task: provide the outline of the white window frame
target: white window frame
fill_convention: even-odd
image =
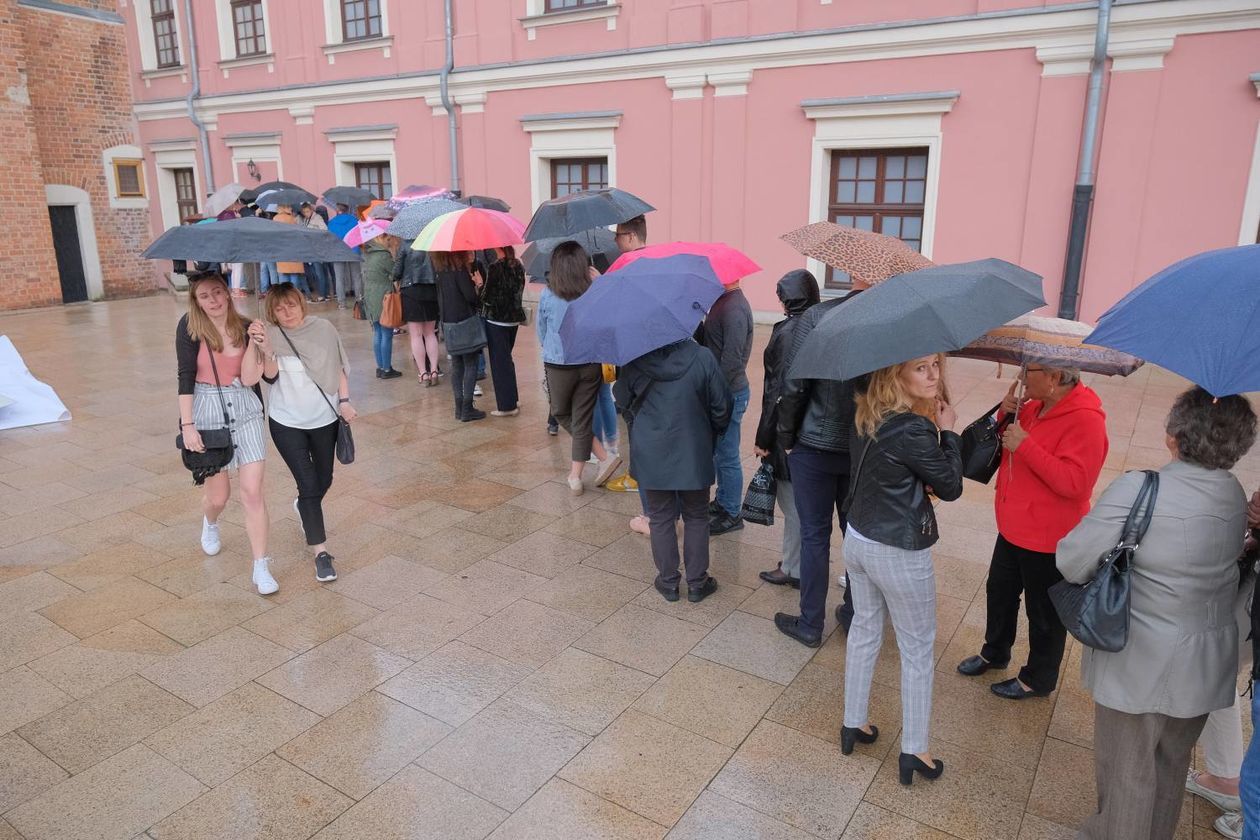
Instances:
[[[109,197],[109,206],[114,209],[140,209],[147,208],[149,203],[149,191],[144,163],[144,155],[142,149],[135,145],[118,145],[102,151],[102,164]],[[119,159],[137,160],[142,162],[139,168],[142,196],[120,196],[114,162]]]
[[[193,169],[196,194],[202,198],[205,194],[202,183],[200,170],[197,161],[198,156],[196,140],[191,139],[156,141],[149,144],[156,175],[158,200],[163,224],[165,229],[179,226],[178,200],[174,176],[171,170],[180,169]]]
[[[376,49],[382,50],[382,57],[387,59],[391,57],[393,39],[388,10],[389,0],[380,0],[381,20],[381,36],[362,40],[344,41],[341,13],[341,0],[323,0],[325,23],[325,43],[322,48],[329,65],[335,64],[336,55],[340,53]]]
[[[230,70],[239,67],[263,64],[268,64],[268,72],[274,72],[274,52],[272,23],[269,12],[269,0],[262,0],[265,49],[261,54],[246,56],[238,56],[236,48],[235,28],[231,8],[231,0],[214,0],[220,59],[219,64],[225,78],[229,77]]]
[[[395,147],[398,129],[397,125],[351,127],[329,130],[324,133],[334,148],[333,161],[334,169],[333,176],[335,184],[341,186],[356,186],[355,164],[364,163],[389,162],[392,182],[397,190],[400,182]]]
[[[940,167],[943,138],[941,123],[943,115],[951,110],[959,95],[959,91],[883,95],[810,100],[801,103],[805,116],[816,124],[812,144],[809,205],[809,222],[829,221],[831,152],[836,150],[859,149],[928,148],[921,253],[929,259],[932,255],[939,190]],[[817,277],[825,277],[827,267],[819,260],[807,259],[808,269]]]
[[[1242,212],[1238,245],[1256,244],[1258,230],[1260,230],[1260,122],[1258,122],[1256,137]],[[1250,81],[1254,84],[1258,98],[1260,96],[1260,72],[1250,75]]]
[[[76,224],[84,271],[86,291],[89,300],[100,300],[104,297],[103,276],[91,204],[90,196],[85,190],[67,185],[50,184],[45,186],[46,206],[73,206],[75,211]]]
[[[173,1],[174,22],[177,45],[181,64],[171,67],[158,69],[157,50],[153,31],[151,5],[149,0],[131,0],[135,10],[142,72],[149,77],[180,74],[186,75],[186,45],[183,36],[182,5]]]
[[[542,27],[596,20],[606,20],[606,31],[615,31],[617,27],[617,19],[621,11],[621,4],[615,0],[607,0],[606,5],[546,12],[546,0],[525,0],[524,16],[518,20],[526,30],[527,40],[536,40],[537,28]]]
[[[616,187],[617,181],[615,131],[619,127],[622,115],[619,111],[528,115],[520,118],[523,130],[530,134],[531,210],[551,197],[551,163],[553,159],[606,157],[608,170],[608,187]]]

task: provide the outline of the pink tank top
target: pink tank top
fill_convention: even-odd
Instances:
[[[230,356],[215,352],[214,359],[218,374],[219,384],[226,386],[240,376],[244,354]],[[196,381],[211,385],[215,384],[215,373],[210,362],[210,355],[211,351],[208,344],[202,342],[198,353]]]

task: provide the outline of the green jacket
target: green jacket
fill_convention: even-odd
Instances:
[[[384,295],[393,290],[394,283],[392,277],[394,259],[388,250],[373,239],[362,245],[364,295],[363,306],[369,322],[378,322],[382,312],[382,300]]]

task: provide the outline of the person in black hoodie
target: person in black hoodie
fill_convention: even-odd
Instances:
[[[785,521],[782,545],[782,559],[777,569],[760,572],[760,579],[776,585],[800,586],[800,522],[797,514],[786,453],[777,441],[777,416],[778,402],[787,373],[784,363],[785,350],[792,345],[795,332],[801,324],[800,316],[820,301],[819,287],[813,275],[806,270],[794,270],[784,275],[777,284],[777,294],[787,317],[775,325],[763,355],[764,381],[761,417],[757,428],[754,452],[772,467],[776,481],[776,499]]]
[[[690,602],[699,602],[717,590],[717,582],[709,573],[709,489],[715,482],[716,472],[712,455],[715,440],[725,432],[732,418],[733,401],[726,379],[712,354],[688,338],[645,354],[622,367],[613,391],[616,403],[626,417],[630,440],[631,471],[646,495],[653,558],[657,568],[655,587],[668,602],[679,600],[679,550],[676,526],[680,513],[683,521],[683,555]]]

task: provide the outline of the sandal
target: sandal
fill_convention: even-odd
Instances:
[[[422,372],[418,374],[418,380],[420,384],[427,384],[431,375],[427,372]]]

